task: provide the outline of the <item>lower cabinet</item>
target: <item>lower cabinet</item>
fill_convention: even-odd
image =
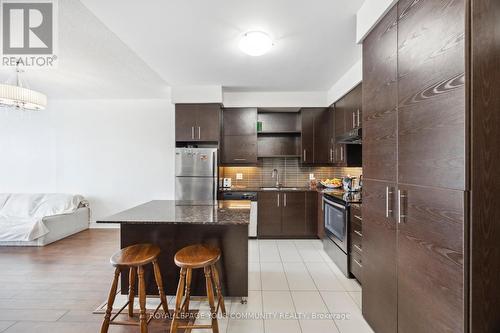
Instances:
[[[268,192],[259,192],[258,197],[258,237],[304,237],[308,238],[315,237],[317,233],[317,196],[316,192],[287,191],[270,191]]]
[[[362,278],[363,258],[363,244],[362,223],[361,206],[352,204],[350,208],[350,221],[349,228],[350,236],[349,255],[350,259],[349,261],[350,273],[362,284],[363,276]]]

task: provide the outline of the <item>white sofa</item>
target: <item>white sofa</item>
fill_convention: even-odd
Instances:
[[[90,210],[87,202],[81,195],[63,194],[0,194],[0,246],[43,246],[71,235],[86,229],[88,229],[90,220]]]

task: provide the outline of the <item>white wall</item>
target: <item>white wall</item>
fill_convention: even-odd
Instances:
[[[335,102],[356,86],[362,81],[362,59],[361,59],[349,69],[329,90],[327,93],[327,104],[330,105]]]
[[[223,103],[222,90],[222,86],[218,85],[194,85],[192,86],[173,86],[171,89],[172,99],[172,103],[176,104],[179,103]]]
[[[153,199],[174,199],[174,107],[167,99],[140,100],[122,100],[51,100],[48,109],[37,113],[8,110],[0,110],[0,192],[57,192],[80,193],[90,200],[93,212],[93,220]]]
[[[322,91],[318,92],[235,92],[227,91],[223,93],[224,105],[226,107],[322,107],[326,106],[326,92]]]

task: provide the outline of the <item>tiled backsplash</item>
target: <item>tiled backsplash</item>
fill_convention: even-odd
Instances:
[[[348,175],[358,177],[362,172],[362,168],[324,167],[314,167],[302,166],[298,158],[265,158],[259,161],[259,166],[253,167],[220,167],[220,178],[232,178],[232,185],[236,187],[261,187],[274,186],[276,182],[272,177],[272,169],[278,169],[280,180],[283,186],[296,187],[308,186],[309,178],[309,174],[313,173],[316,179],[334,178],[335,177],[339,178]],[[244,178],[240,180],[236,179],[236,173],[241,173]]]

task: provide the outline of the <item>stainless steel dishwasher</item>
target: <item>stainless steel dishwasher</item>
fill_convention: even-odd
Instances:
[[[256,238],[257,236],[257,192],[231,191],[232,192],[226,191],[228,192],[222,192],[221,196],[222,200],[250,200],[251,202],[250,216],[249,233],[249,238]]]

